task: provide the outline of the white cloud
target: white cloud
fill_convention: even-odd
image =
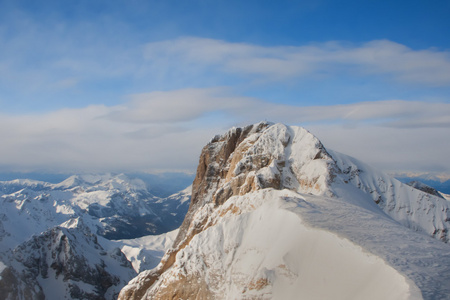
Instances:
[[[242,88],[248,94],[263,94],[258,90],[267,88],[260,83],[283,81],[276,89],[290,88],[285,82],[308,85],[310,78],[341,84],[340,77],[350,77],[370,81],[371,91],[386,87],[372,78],[412,84],[423,100],[430,89],[417,88],[427,86],[450,86],[450,51],[428,49],[416,50],[389,40],[379,40],[357,45],[343,42],[315,43],[297,46],[267,46],[191,37],[142,44],[142,36],[113,18],[104,18],[100,20],[58,24],[56,19],[37,20],[26,15],[10,12],[6,26],[0,27],[0,100],[4,111],[0,118],[0,165],[26,169],[51,168],[70,172],[96,170],[194,169],[201,147],[213,136],[236,124],[246,124],[263,120],[305,125],[315,130],[332,147],[383,166],[383,160],[394,168],[423,169],[428,167],[449,169],[450,163],[444,150],[449,148],[450,104],[439,102],[390,100],[339,105],[315,106],[283,105],[233,94],[231,88],[197,88],[224,85]],[[121,95],[135,91],[153,91],[129,96],[126,102],[117,104]],[[335,87],[327,93],[341,100],[346,97]],[[7,110],[28,110],[26,115],[6,115]],[[80,109],[65,109],[48,112],[55,104],[59,107],[84,107]],[[345,80],[347,91],[361,86]],[[446,97],[447,88],[431,95]],[[29,113],[38,107],[43,113]],[[388,91],[378,98],[388,99]],[[292,97],[286,96],[285,100],[294,103]],[[307,88],[296,89],[299,95]],[[86,106],[93,102],[105,105]],[[156,93],[155,88],[169,91]]]
[[[145,123],[174,122],[191,121],[199,118],[205,114],[217,111],[232,113],[236,113],[240,110],[250,109],[258,106],[261,101],[246,97],[240,97],[227,95],[227,88],[218,88],[196,89],[191,88],[180,90],[164,92],[152,92],[143,94],[139,94],[130,96],[131,100],[118,110],[113,112],[108,116],[111,120],[115,120],[124,122]]]
[[[432,49],[414,50],[400,44],[386,40],[376,40],[360,45],[351,45],[341,42],[332,42],[302,46],[269,47],[240,43],[232,43],[211,39],[187,37],[171,40],[146,44],[144,56],[150,62],[164,61],[167,65],[173,64],[179,68],[179,64],[215,66],[224,71],[240,74],[259,75],[268,80],[276,80],[300,76],[321,76],[325,74],[336,76],[344,74],[350,75],[356,71],[357,76],[375,74],[383,75],[399,81],[434,86],[450,86],[450,52]]]
[[[344,123],[371,122],[387,127],[450,127],[450,103],[417,101],[391,100],[363,102],[341,105],[311,106],[301,106],[277,104],[250,97],[234,96],[229,88],[216,88],[196,89],[192,88],[180,90],[140,94],[129,96],[130,100],[122,105],[115,108],[107,117],[112,120],[134,123],[167,123],[192,121],[213,112],[224,112],[233,118],[249,122],[257,122],[265,119],[289,123],[325,122],[336,121]]]
[[[388,98],[389,92],[383,93],[385,86],[381,85],[378,78],[392,88],[391,81],[412,83],[421,96],[430,90],[417,88],[427,86],[450,86],[450,52],[431,49],[415,50],[394,42],[385,40],[369,42],[361,45],[352,45],[341,42],[318,43],[300,46],[265,46],[243,43],[233,43],[220,40],[188,37],[144,44],[130,36],[118,43],[115,35],[111,34],[103,37],[100,32],[91,29],[92,24],[79,24],[72,28],[43,25],[30,19],[13,24],[15,35],[0,35],[0,87],[2,91],[0,98],[5,104],[5,108],[13,111],[39,109],[48,111],[52,107],[81,107],[91,103],[117,104],[124,93],[160,89],[166,90],[183,89],[178,95],[171,94],[175,99],[159,100],[158,92],[134,95],[122,110],[114,113],[115,118],[136,122],[184,120],[195,119],[214,109],[234,113],[234,107],[238,110],[245,104],[258,106],[261,111],[285,111],[278,106],[273,107],[250,98],[229,97],[214,88],[197,95],[188,87],[237,86],[249,95],[261,94],[260,89],[267,89],[266,82],[282,82],[273,93],[279,100],[293,102],[292,90],[300,95],[305,92],[314,99],[320,98],[322,102],[345,101],[349,90],[359,89],[356,95],[380,90],[381,98]],[[345,79],[342,88],[347,93],[340,93],[341,77],[350,77],[357,81],[364,77],[368,83],[363,85]],[[311,83],[328,85],[332,87],[324,92],[318,85],[307,86]],[[411,98],[407,93],[397,92],[396,97]],[[446,92],[441,90],[433,94],[439,96]],[[202,96],[212,100],[208,102],[202,101]],[[152,112],[145,106],[151,102]],[[356,96],[351,94],[350,101],[354,101]],[[309,116],[300,114],[305,121]],[[166,103],[175,103],[171,108]],[[281,89],[288,89],[284,95]],[[372,76],[379,76],[374,81]],[[156,101],[161,101],[158,107]]]
[[[448,137],[449,132],[449,128],[391,128],[368,125],[362,125],[354,127],[349,127],[338,125],[334,125],[314,124],[309,127],[310,131],[316,135],[323,142],[326,147],[357,158],[369,164],[385,171],[406,171],[437,172],[450,173],[450,159],[448,155],[448,151],[450,144]]]
[[[441,103],[412,102],[396,100],[339,105],[306,107],[279,105],[248,97],[233,96],[227,88],[211,89],[193,89],[152,93],[131,96],[130,101],[118,106],[90,106],[80,109],[66,109],[43,114],[23,115],[1,115],[0,120],[0,138],[2,142],[0,149],[0,166],[24,170],[52,169],[69,172],[96,171],[195,170],[201,149],[211,137],[227,130],[229,126],[246,124],[265,120],[304,125],[315,133],[331,148],[354,156],[386,170],[431,171],[450,171],[450,158],[448,154],[450,143],[448,138],[450,114],[450,104]]]
[[[342,105],[314,106],[301,107],[276,105],[267,103],[263,111],[268,111],[271,113],[267,117],[292,123],[303,122],[324,122],[337,121],[346,124],[355,124],[359,122],[371,122],[383,127],[445,127],[450,128],[450,103],[392,100],[387,100],[383,101],[364,102]]]
[[[71,109],[56,111],[48,114],[38,115],[4,116],[0,117],[0,137],[3,145],[0,150],[0,165],[5,169],[9,167],[15,170],[52,170],[69,172],[73,173],[78,172],[168,170],[190,170],[195,169],[202,144],[206,143],[218,130],[217,128],[193,128],[188,124],[182,124],[178,126],[155,124],[154,125],[117,122],[104,117],[118,108],[114,107],[95,106],[82,109]]]

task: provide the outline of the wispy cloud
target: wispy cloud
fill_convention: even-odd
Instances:
[[[25,103],[34,101],[26,99],[32,98],[36,101],[40,100],[43,106],[46,102],[59,103],[66,99],[83,104],[83,98],[93,98],[98,97],[97,89],[117,85],[113,89],[117,92],[117,86],[129,84],[136,78],[143,61],[140,45],[130,41],[127,34],[117,43],[117,35],[113,35],[112,31],[121,33],[120,23],[114,25],[114,29],[106,30],[110,24],[102,24],[106,27],[103,31],[97,25],[91,22],[65,23],[51,17],[45,20],[37,19],[17,11],[12,11],[7,15],[8,20],[0,22],[0,86],[3,95],[8,95]],[[74,97],[68,92],[76,90]],[[105,20],[95,20],[100,23]],[[126,82],[118,84],[121,80]]]
[[[213,39],[187,37],[144,44],[132,37],[117,42],[111,34],[102,37],[101,32],[92,29],[89,23],[73,27],[48,25],[25,19],[16,23],[14,35],[6,34],[0,29],[0,86],[6,95],[17,99],[38,98],[66,98],[83,103],[84,97],[101,104],[98,98],[105,97],[106,90],[114,97],[110,102],[117,101],[121,95],[135,91],[162,89],[166,90],[236,84],[254,90],[268,82],[283,83],[293,83],[313,80],[322,81],[332,81],[344,77],[372,80],[374,76],[389,85],[393,82],[414,84],[415,87],[450,87],[450,52],[433,49],[414,50],[392,41],[380,40],[357,45],[343,42],[314,43],[301,46],[266,46],[244,43],[234,43]],[[61,94],[66,90],[77,91],[71,94]],[[347,80],[347,88],[352,84]]]
[[[352,44],[344,42],[313,43],[297,46],[267,46],[245,43],[235,43],[214,39],[185,37],[150,43],[145,43],[117,23],[110,29],[111,21],[100,20],[102,26],[98,27],[89,22],[81,22],[74,24],[59,23],[55,20],[40,22],[25,16],[11,14],[10,24],[13,29],[9,31],[0,27],[0,97],[7,108],[12,107],[30,111],[34,109],[50,110],[54,107],[80,107],[92,104],[116,105],[124,94],[161,90],[183,90],[188,93],[185,97],[196,107],[196,95],[189,96],[189,89],[220,86],[237,86],[248,95],[261,95],[258,90],[276,86],[276,90],[287,89],[287,93],[278,93],[276,100],[294,104],[293,93],[301,95],[306,91],[321,99],[323,103],[344,102],[353,89],[360,88],[358,94],[375,91],[379,93],[399,83],[407,83],[414,88],[423,96],[433,87],[450,88],[450,52],[433,49],[415,50],[394,42],[385,40],[372,41],[364,44]],[[125,111],[117,113],[117,117],[141,122],[149,118],[158,119],[143,107],[152,93],[135,95]],[[183,105],[181,99],[178,104],[180,114],[189,119],[201,113]],[[215,98],[217,109],[232,110],[232,99],[222,99]],[[410,99],[401,92],[391,97],[387,91],[380,98],[394,98]],[[320,83],[332,86],[330,90],[321,90]],[[121,41],[117,41],[116,31],[121,33]],[[358,83],[362,77],[366,82],[364,86]],[[359,101],[352,95],[350,101]],[[442,96],[442,90],[434,95]],[[338,93],[341,88],[347,92]],[[173,119],[178,118],[172,111]],[[310,82],[317,85],[309,87]],[[168,119],[159,114],[162,119]],[[209,110],[208,104],[204,109]]]
[[[360,45],[354,45],[342,42],[319,43],[302,46],[270,47],[241,43],[232,43],[218,40],[192,37],[187,37],[171,40],[146,44],[144,57],[148,61],[163,61],[167,64],[199,64],[205,66],[214,66],[223,71],[238,74],[256,75],[261,76],[268,80],[277,80],[302,76],[339,76],[343,74],[372,75],[376,74],[386,76],[397,81],[436,86],[450,86],[450,52],[432,49],[414,50],[400,44],[386,40],[376,40]]]
[[[263,110],[270,111],[270,117],[279,120],[285,120],[292,123],[321,122],[339,122],[343,124],[368,123],[368,122],[385,127],[445,127],[450,128],[450,103],[429,102],[421,101],[387,100],[382,101],[362,102],[352,104],[340,105],[316,106],[310,106],[302,107],[282,105],[266,104],[268,107]]]
[[[386,171],[412,171],[437,172],[450,173],[450,160],[448,156],[448,148],[450,144],[448,137],[449,128],[432,128],[428,127],[412,128],[392,128],[382,127],[366,124],[362,124],[358,126],[352,127],[338,125],[314,124],[307,128],[313,133],[323,142],[326,147],[357,158],[371,165]]]
[[[197,89],[191,88],[187,89],[164,92],[160,91],[133,95],[130,96],[131,100],[112,113],[108,115],[109,119],[123,122],[144,123],[177,122],[192,121],[208,113],[218,111],[237,114],[238,110],[248,110],[259,105],[262,101],[247,97],[240,97],[229,94],[229,89],[223,88],[215,88]]]
[[[291,123],[331,122],[350,123],[371,123],[386,127],[450,127],[450,103],[417,101],[391,100],[371,101],[340,105],[302,106],[277,104],[255,98],[234,95],[229,87],[197,89],[193,88],[173,91],[160,91],[128,96],[129,100],[116,108],[105,116],[112,121],[147,124],[166,123],[175,123],[192,121],[215,112],[220,112],[230,116],[233,120],[252,122],[257,122],[263,119]]]

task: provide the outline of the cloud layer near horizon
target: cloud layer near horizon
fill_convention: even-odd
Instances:
[[[79,109],[65,109],[46,113],[22,115],[0,115],[0,135],[3,145],[0,149],[0,166],[30,171],[40,169],[73,173],[78,172],[129,171],[171,171],[176,170],[195,171],[200,150],[210,138],[225,131],[234,124],[244,125],[264,120],[303,125],[317,135],[327,147],[354,156],[385,170],[424,171],[450,172],[449,146],[450,108],[449,103],[391,100],[340,105],[316,106],[300,106],[276,104],[250,97],[235,96],[228,88],[210,88],[206,89],[188,89],[165,92],[154,92],[129,96],[128,100],[120,105],[110,106],[103,105],[89,106]]]

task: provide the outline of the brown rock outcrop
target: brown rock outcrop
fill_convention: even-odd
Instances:
[[[244,176],[236,177],[229,175],[230,170],[234,170],[236,164],[242,156],[244,151],[252,144],[240,145],[250,134],[255,135],[260,134],[262,130],[268,127],[269,123],[261,123],[254,125],[250,125],[243,128],[234,128],[221,136],[216,136],[202,149],[197,170],[196,176],[193,183],[190,207],[182,224],[172,247],[164,256],[159,266],[150,272],[143,274],[136,278],[141,283],[133,289],[124,288],[119,295],[120,300],[128,299],[132,300],[142,299],[147,291],[159,277],[160,275],[172,266],[175,261],[175,257],[179,250],[183,249],[195,235],[204,230],[207,222],[207,216],[200,222],[192,223],[193,217],[198,208],[205,205],[206,202],[213,201],[216,206],[224,203],[226,199],[234,195],[239,195],[241,191],[240,188],[245,185],[243,192],[256,189],[257,187],[254,183],[255,177],[244,178]],[[178,293],[175,287],[171,296],[166,293],[159,295],[158,299],[172,299]],[[222,188],[212,197],[208,197],[207,194],[218,190],[220,182],[222,186],[224,182],[229,183],[226,188]],[[263,164],[263,158],[258,160],[259,164]]]

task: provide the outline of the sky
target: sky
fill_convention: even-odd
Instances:
[[[0,172],[51,172],[72,173],[123,172],[195,172],[202,147],[214,136],[233,126],[241,126],[266,120],[304,127],[317,136],[327,148],[353,156],[387,172],[427,172],[450,173],[450,17],[450,2],[446,0],[425,1],[341,1],[323,0],[313,1],[131,0],[89,1],[59,0],[38,1],[0,0]]]

